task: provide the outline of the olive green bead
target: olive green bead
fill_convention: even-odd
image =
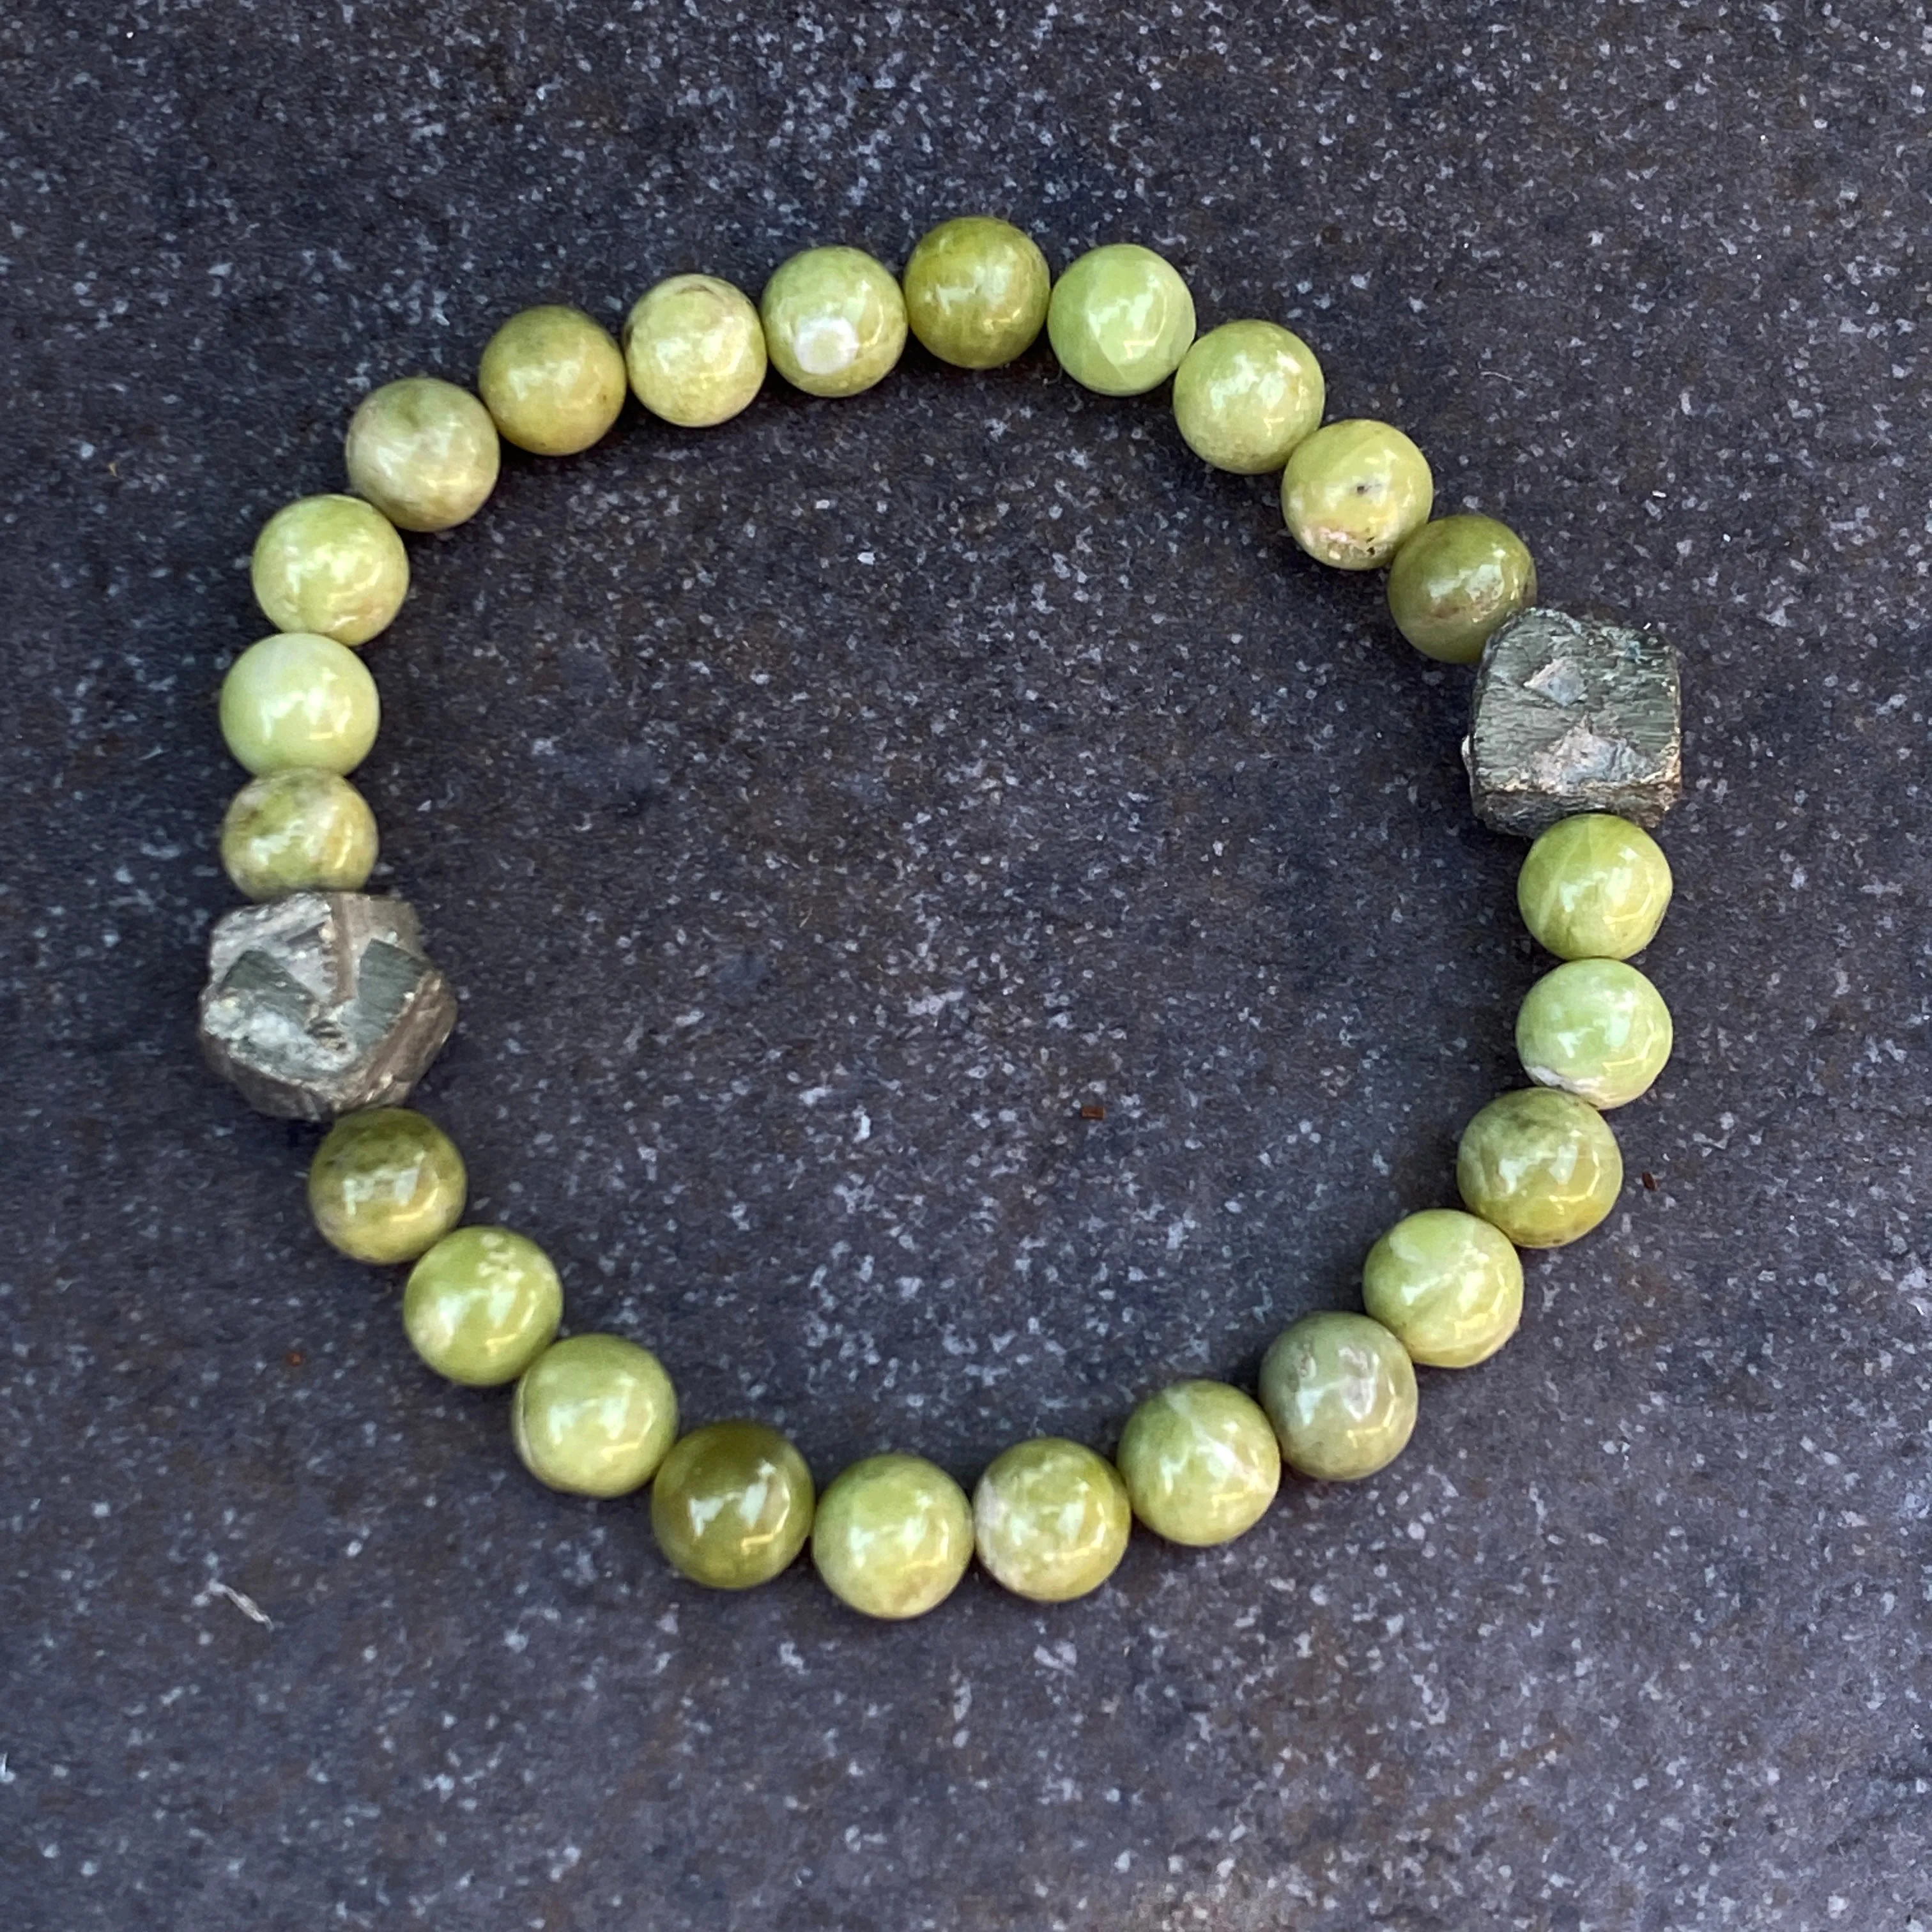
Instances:
[[[1054,354],[1066,373],[1084,387],[1111,396],[1130,396],[1149,392],[1176,371],[1194,338],[1196,320],[1192,297],[1182,278],[1162,256],[1137,244],[1110,244],[1091,250],[1072,263],[1052,290],[1047,328]]]
[[[538,1480],[554,1490],[604,1498],[628,1494],[650,1479],[676,1438],[679,1408],[671,1380],[655,1354],[623,1337],[592,1332],[551,1342],[522,1372],[513,1396],[510,1424],[519,1459]]]
[[[914,248],[904,271],[902,285],[910,329],[930,353],[954,366],[981,370],[1004,365],[1023,353],[1035,340],[1046,320],[1052,278],[1046,258],[1029,236],[1013,225],[994,218],[972,215],[946,220],[928,232]]]
[[[760,311],[770,361],[788,381],[808,394],[824,398],[849,397],[872,387],[893,369],[902,353],[908,332],[906,304],[898,282],[884,265],[861,250],[845,246],[808,248],[790,257],[772,275],[762,294]]]
[[[270,518],[257,537],[251,560],[251,584],[260,606],[280,632],[322,634],[348,646],[360,646],[386,628],[394,618],[409,587],[410,568],[406,552],[394,526],[372,503],[344,494],[306,497],[285,506]]]
[[[342,777],[323,769],[292,766],[255,778],[238,793],[224,818],[220,838],[220,860],[232,883],[248,898],[262,902],[303,891],[355,892],[364,884],[379,854],[378,832],[374,816],[362,795]]]
[[[225,675],[219,698],[220,726],[230,752],[245,769],[258,776],[302,766],[342,776],[359,766],[373,746],[381,711],[374,681],[361,659],[348,647],[317,633],[288,632],[261,639],[241,654]]]
[[[1674,883],[1667,858],[1648,832],[1626,819],[1610,814],[1582,814],[1559,821],[1544,831],[1534,842],[1519,874],[1516,899],[1526,925],[1538,944],[1560,958],[1628,958],[1644,949],[1654,938],[1670,902]]]
[[[707,275],[683,273],[654,285],[632,308],[623,328],[624,352],[632,388],[644,406],[664,421],[685,428],[712,427],[740,413],[756,397],[765,377],[768,359],[764,332],[756,308],[741,291],[728,282]]]
[[[544,304],[514,314],[492,336],[482,356],[477,383],[481,398],[501,436],[520,448],[539,455],[568,455],[590,447],[610,430],[621,410],[627,388],[626,359],[614,339],[593,318],[576,308]]]
[[[1318,362],[1308,345],[1290,330],[1265,320],[1238,320],[1222,324],[1196,340],[1185,354],[1174,379],[1173,408],[1179,432],[1193,452],[1214,466],[1239,474],[1261,474],[1282,469],[1292,451],[1319,425],[1324,406],[1325,383]]]
[[[976,1544],[981,1562],[1000,1583],[1019,1595],[1040,1602],[1066,1601],[1094,1591],[1112,1574],[1126,1551],[1132,1514],[1125,1484],[1114,1466],[1088,1448],[1064,1438],[1041,1437],[1004,1450],[982,1473],[973,1498]]]
[[[1622,1186],[1622,1161],[1614,1136],[1595,1108],[1572,1095],[1540,1086],[1508,1092],[1484,1108],[1466,1126],[1458,1146],[1458,1189],[1468,1210],[1493,1224],[1518,1247],[1549,1248],[1566,1245],[1597,1227],[1613,1207]]]
[[[1318,1480],[1354,1480],[1371,1475],[1392,1461],[1411,1438],[1418,1412],[1417,1386],[1411,1358],[1398,1339],[1382,1324],[1363,1314],[1326,1311],[1302,1317],[1276,1338],[1264,1357],[1259,1378],[1262,1402],[1276,1431],[1285,1462],[1300,1474]]]
[[[661,1551],[674,1568],[694,1581],[718,1588],[742,1589],[766,1582],[789,1567],[810,1534],[814,1513],[814,1486],[808,1466],[794,1446],[778,1431],[752,1420],[736,1420],[706,1425],[677,1441],[658,1470],[652,1488],[650,1521]]]
[[[490,496],[498,477],[501,452],[496,426],[484,404],[467,391],[440,379],[417,376],[385,384],[368,395],[354,412],[345,441],[345,460],[351,486],[402,530],[429,532],[457,526],[474,515]]]
[[[466,1173],[460,1154],[442,1130],[422,1114],[402,1107],[367,1109],[340,1118],[320,1144],[312,1160],[307,1184],[309,1205],[318,1228],[331,1245],[353,1258],[378,1265],[416,1261],[450,1231],[460,1217],[466,1195]]]
[[[1376,1241],[1366,1257],[1363,1273],[1363,1300],[1366,1313],[1394,1333],[1415,1363],[1456,1369],[1472,1366],[1497,1352],[1516,1330],[1524,1300],[1521,1260],[1509,1239],[1486,1220],[1456,1210],[1431,1209],[1406,1216]]]
[[[1210,1380],[1177,1383],[1143,1400],[1132,1413],[1124,1430],[1116,1460],[1135,1515],[1146,1527],[1171,1541],[1193,1547],[1229,1542],[1252,1527],[1268,1509],[1280,1486],[1281,1460],[1277,1440],[1266,1414],[1252,1399],[1234,1388]]]
[[[812,1560],[823,1581],[842,1601],[865,1615],[900,1621],[926,1613],[950,1594],[965,1572],[974,1550],[973,1515],[963,1490],[944,1471],[915,1456],[886,1453],[849,1466],[829,1486],[818,1502],[812,1534]]]
[[[1287,459],[1281,489],[1284,519],[1297,544],[1315,560],[1343,570],[1366,571],[1384,565],[1429,518],[1433,500],[1433,482],[1427,461],[1412,440],[1391,425],[1370,419],[1346,419],[1320,428],[1299,443]]]
[[[1521,538],[1498,520],[1479,514],[1455,514],[1426,523],[1403,543],[1391,563],[1387,590],[1390,614],[1403,637],[1424,654],[1439,662],[1468,664],[1478,660],[1489,636],[1504,620],[1534,602],[1538,584],[1534,560]]]
[[[1526,1071],[1538,1084],[1574,1094],[1600,1110],[1620,1107],[1638,1098],[1652,1084],[1669,1058],[1672,1043],[1672,1022],[1666,1004],[1646,975],[1620,960],[1592,958],[1565,962],[1538,980],[1523,1000],[1516,1023],[1515,1042]]]
[[[496,1386],[516,1379],[551,1342],[562,1312],[562,1287],[556,1270],[539,1246],[526,1237],[500,1227],[473,1226],[458,1228],[440,1238],[417,1261],[406,1281],[402,1302],[403,1322],[409,1340],[428,1366],[454,1382],[477,1387]]]

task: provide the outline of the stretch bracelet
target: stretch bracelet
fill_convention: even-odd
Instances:
[[[1522,1249],[1561,1246],[1598,1226],[1622,1192],[1622,1157],[1604,1114],[1646,1091],[1671,1051],[1669,1010],[1631,959],[1654,935],[1672,894],[1671,868],[1650,833],[1681,789],[1678,674],[1672,650],[1649,631],[1539,607],[1528,549],[1500,521],[1460,512],[1435,519],[1430,466],[1399,428],[1365,418],[1327,422],[1323,372],[1306,343],[1271,321],[1228,320],[1199,337],[1187,286],[1160,256],[1133,244],[1096,248],[1053,281],[1040,249],[1006,221],[971,216],[943,223],[914,248],[902,278],[854,248],[809,248],[775,272],[758,303],[711,276],[675,274],[635,303],[619,341],[576,308],[538,307],[512,317],[482,352],[476,393],[424,376],[377,387],[356,408],[346,440],[349,493],[302,498],[268,519],[252,555],[254,594],[276,630],[239,655],[220,692],[224,737],[251,775],[222,824],[222,862],[250,904],[217,922],[200,1015],[205,1052],[252,1104],[267,1114],[332,1123],[309,1167],[308,1200],[320,1233],[342,1253],[378,1266],[410,1265],[400,1307],[408,1339],[432,1370],[466,1385],[512,1385],[511,1436],[529,1472],[553,1489],[610,1498],[650,1485],[652,1532],[670,1564],[702,1584],[742,1588],[778,1576],[810,1544],[818,1574],[847,1605],[883,1618],[921,1615],[952,1592],[973,1558],[1023,1598],[1060,1602],[1096,1589],[1122,1559],[1133,1522],[1184,1546],[1226,1543],[1260,1520],[1288,1469],[1314,1481],[1368,1477],[1402,1450],[1418,1413],[1417,1367],[1467,1369],[1498,1350],[1520,1320]],[[1185,1380],[1148,1396],[1128,1417],[1112,1460],[1074,1441],[1043,1436],[1006,1449],[966,1492],[933,1462],[901,1452],[866,1456],[818,1493],[805,1460],[784,1434],[755,1420],[718,1420],[683,1432],[670,1375],[638,1342],[599,1332],[559,1337],[563,1295],[556,1268],[523,1232],[461,1222],[466,1170],[452,1140],[404,1101],[454,1026],[456,1002],[404,899],[363,892],[378,852],[374,816],[347,778],[374,742],[378,695],[359,650],[394,617],[409,586],[404,532],[448,529],[479,511],[496,481],[501,438],[544,457],[583,451],[614,428],[628,393],[680,434],[724,422],[752,403],[769,367],[814,397],[856,395],[895,368],[910,332],[944,363],[988,370],[1024,353],[1043,328],[1066,374],[1103,395],[1142,395],[1168,381],[1180,436],[1208,465],[1250,476],[1280,472],[1282,516],[1302,551],[1345,572],[1383,569],[1396,627],[1430,658],[1476,667],[1466,761],[1476,813],[1492,828],[1532,837],[1516,892],[1529,933],[1557,961],[1523,999],[1515,1038],[1528,1083],[1483,1107],[1460,1136],[1455,1175],[1462,1205],[1412,1212],[1376,1241],[1362,1268],[1362,1310],[1304,1315],[1267,1349],[1256,1398],[1223,1382]]]

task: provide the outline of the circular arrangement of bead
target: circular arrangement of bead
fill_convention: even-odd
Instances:
[[[1653,635],[1535,608],[1536,571],[1521,539],[1485,515],[1432,516],[1430,466],[1400,429],[1365,418],[1327,422],[1322,370],[1306,343],[1273,322],[1232,320],[1198,337],[1189,290],[1161,256],[1132,244],[1094,248],[1054,282],[1039,248],[1001,220],[949,220],[918,242],[901,278],[851,248],[810,248],[777,269],[758,303],[711,276],[676,274],[635,303],[619,342],[577,309],[540,307],[512,317],[484,350],[476,394],[426,376],[380,386],[355,410],[345,444],[350,494],[303,498],[269,518],[252,556],[254,593],[277,629],[236,659],[220,693],[225,740],[251,775],[222,824],[222,861],[250,905],[217,925],[201,1035],[212,1062],[266,1112],[332,1121],[309,1169],[308,1200],[320,1233],[341,1252],[374,1265],[408,1265],[402,1324],[424,1362],[460,1384],[513,1386],[510,1434],[528,1471],[552,1488],[609,1498],[651,1485],[650,1522],[668,1562],[700,1583],[740,1588],[777,1576],[810,1544],[818,1573],[846,1604],[881,1618],[919,1616],[947,1597],[972,1559],[1023,1598],[1060,1602],[1094,1591],[1121,1560],[1132,1522],[1189,1546],[1225,1543],[1258,1521],[1288,1469],[1317,1481],[1368,1477],[1402,1450],[1418,1413],[1416,1366],[1466,1369],[1492,1355],[1516,1329],[1524,1294],[1519,1249],[1562,1246],[1601,1222],[1622,1191],[1622,1158],[1603,1114],[1645,1093],[1671,1051],[1670,1015],[1631,958],[1654,937],[1672,890],[1670,866],[1649,833],[1679,784],[1676,659]],[[563,1288],[542,1249],[509,1228],[462,1226],[466,1172],[455,1144],[404,1098],[454,1026],[455,1004],[403,900],[362,892],[378,851],[374,817],[346,778],[370,750],[380,716],[376,686],[358,652],[395,616],[410,582],[403,531],[444,530],[476,514],[495,484],[501,438],[543,456],[582,451],[613,428],[627,395],[682,431],[722,422],[751,404],[772,364],[790,384],[820,398],[856,395],[896,367],[910,331],[938,358],[973,370],[1010,363],[1044,328],[1066,374],[1108,396],[1144,394],[1169,380],[1180,434],[1207,464],[1246,475],[1280,472],[1282,515],[1303,551],[1341,570],[1388,569],[1388,602],[1401,634],[1433,659],[1479,666],[1466,759],[1478,814],[1500,829],[1534,834],[1517,886],[1529,932],[1557,960],[1522,1003],[1516,1042],[1530,1084],[1492,1100],[1463,1130],[1456,1168],[1462,1206],[1413,1212],[1376,1240],[1362,1268],[1362,1311],[1310,1313],[1282,1333],[1263,1359],[1257,1400],[1228,1384],[1190,1379],[1150,1394],[1128,1417],[1112,1461],[1074,1441],[1042,1437],[1006,1449],[966,1493],[934,1463],[896,1452],[854,1463],[818,1495],[806,1462],[783,1434],[754,1420],[718,1420],[682,1434],[671,1378],[644,1346],[606,1333],[559,1338]]]

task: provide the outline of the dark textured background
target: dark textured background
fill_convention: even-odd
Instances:
[[[1355,23],[1303,9],[1015,5],[948,10],[361,1],[352,8],[20,0],[0,20],[4,862],[0,1897],[9,1928],[1825,1928],[1932,1926],[1927,678],[1929,185],[1923,10],[1894,4],[1414,5]],[[674,1584],[634,1503],[578,1504],[540,1491],[516,1467],[499,1396],[454,1391],[403,1343],[392,1279],[335,1258],[306,1224],[299,1182],[311,1136],[245,1112],[199,1069],[190,1016],[208,922],[230,904],[212,830],[237,778],[213,728],[224,666],[263,628],[243,561],[265,514],[290,495],[339,486],[338,436],[367,385],[416,370],[466,380],[493,326],[519,304],[579,300],[614,322],[645,286],[687,267],[755,288],[801,245],[840,240],[896,262],[932,221],[979,208],[1020,220],[1056,261],[1133,237],[1188,275],[1205,323],[1255,311],[1301,329],[1323,356],[1332,410],[1388,416],[1415,434],[1445,507],[1500,514],[1525,533],[1551,600],[1652,620],[1684,652],[1693,791],[1666,835],[1679,897],[1647,964],[1676,1008],[1678,1052],[1646,1101],[1617,1118],[1631,1184],[1618,1213],[1574,1249],[1534,1260],[1521,1336],[1493,1364],[1425,1379],[1407,1455],[1359,1487],[1290,1486],[1264,1526],[1220,1552],[1186,1556],[1141,1539],[1097,1598],[1042,1611],[974,1576],[940,1614],[904,1629],[842,1612],[804,1570],[741,1599]],[[1043,348],[1009,371],[951,373],[916,352],[880,390],[811,403],[776,384],[746,417],[697,438],[632,412],[606,445],[560,464],[515,458],[472,525],[413,545],[416,587],[370,650],[388,710],[361,783],[464,1001],[458,1041],[421,1091],[471,1163],[478,1212],[544,1242],[566,1276],[571,1312],[662,1352],[694,1419],[754,1409],[794,1432],[820,1474],[886,1444],[916,1447],[968,1479],[1005,1442],[1050,1428],[1107,1444],[1137,1394],[1179,1372],[1251,1373],[1260,1348],[1297,1311],[1342,1302],[1366,1244],[1397,1213],[1448,1198],[1453,1137],[1514,1076],[1514,1004],[1538,968],[1513,914],[1516,846],[1477,829],[1454,749],[1466,680],[1394,640],[1378,584],[1324,574],[1292,553],[1268,485],[1204,472],[1160,399],[1108,403],[1059,380]]]

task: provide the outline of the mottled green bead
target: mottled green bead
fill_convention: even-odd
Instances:
[[[841,1600],[866,1616],[900,1621],[925,1614],[950,1595],[964,1574],[974,1550],[972,1514],[963,1491],[944,1471],[915,1456],[889,1454],[866,1458],[842,1471],[819,1499],[812,1534],[812,1559],[822,1580]]]
[[[706,275],[682,273],[658,283],[632,306],[622,337],[631,388],[644,407],[663,420],[686,428],[714,426],[739,414],[754,399],[765,378],[768,359],[764,332],[755,307],[740,290],[727,281]]]
[[[954,366],[983,370],[1008,364],[1030,346],[1046,322],[1052,278],[1046,258],[1029,236],[1009,223],[992,217],[974,216],[950,219],[929,231],[915,247],[904,268],[902,284],[910,331],[932,355]]]
[[[627,387],[626,360],[615,340],[592,316],[574,308],[554,304],[532,307],[512,316],[492,336],[481,358],[477,383],[481,398],[502,437],[521,448],[540,455],[568,455],[591,446],[610,430],[621,410]]]
[[[302,498],[275,512],[259,534],[251,557],[253,590],[262,610],[281,632],[324,634],[346,646],[360,646],[392,622],[406,594],[410,571],[406,550],[393,524],[370,502],[344,494]]]
[[[1320,424],[1326,388],[1319,363],[1306,344],[1287,328],[1265,320],[1238,320],[1222,324],[1196,340],[1187,351],[1175,375],[1172,406],[1180,435],[1195,453],[1215,467],[1240,474],[1262,474],[1282,469],[1292,451]]]
[[[1595,1108],[1572,1095],[1540,1086],[1505,1093],[1480,1111],[1465,1129],[1458,1147],[1458,1190],[1470,1211],[1492,1222],[1518,1247],[1549,1248],[1564,1245],[1590,1232],[1608,1215],[1622,1190],[1623,1171],[1621,1154],[1612,1133]]]
[[[1639,970],[1619,960],[1592,958],[1568,962],[1540,979],[1524,998],[1516,1026],[1516,1044],[1525,1070],[1538,1084],[1574,1094],[1600,1109],[1615,1108],[1636,1100],[1650,1088],[1668,1060],[1672,1046],[1672,1022],[1666,1005],[1651,982]]]
[[[1559,821],[1538,836],[1525,860],[1517,880],[1518,905],[1526,924],[1538,943],[1560,958],[1628,958],[1642,950],[1654,938],[1670,902],[1674,883],[1668,860],[1650,834],[1628,820],[1609,814],[1582,814]]]
[[[262,902],[304,891],[358,891],[366,881],[378,855],[378,832],[374,814],[362,796],[340,776],[311,766],[279,770],[253,780],[238,793],[224,816],[219,839],[221,861],[231,881],[248,898]]]
[[[1282,1464],[1277,1440],[1265,1412],[1243,1392],[1222,1383],[1196,1379],[1172,1385],[1143,1400],[1130,1414],[1116,1457],[1135,1516],[1149,1528],[1171,1541],[1196,1547],[1220,1544],[1239,1537],[1261,1518],[1277,1492]]]
[[[224,677],[218,701],[220,729],[232,754],[256,776],[304,766],[341,776],[355,769],[368,754],[380,725],[380,704],[374,680],[356,653],[327,636],[292,632],[260,639],[238,656]]]
[[[1182,278],[1162,256],[1137,244],[1110,244],[1091,250],[1072,263],[1052,290],[1047,328],[1055,356],[1066,373],[1084,387],[1112,397],[1148,392],[1175,372],[1195,337],[1196,317],[1192,297]]]
[[[1456,1210],[1432,1209],[1408,1215],[1385,1233],[1370,1250],[1363,1271],[1363,1300],[1366,1313],[1390,1330],[1418,1364],[1456,1368],[1473,1366],[1496,1352],[1514,1334],[1520,1319],[1523,1297],[1523,1270],[1514,1246],[1496,1226],[1475,1216]]]
[[[411,1344],[428,1366],[452,1381],[474,1387],[495,1386],[514,1380],[550,1344],[562,1312],[562,1287],[556,1268],[538,1245],[523,1235],[497,1226],[460,1228],[438,1240],[416,1262],[407,1280],[402,1301],[403,1324]]]
[[[1417,1418],[1418,1393],[1412,1358],[1397,1338],[1380,1323],[1362,1314],[1326,1311],[1302,1317],[1277,1337],[1264,1358],[1260,1377],[1261,1400],[1278,1437],[1284,1460],[1299,1474],[1317,1480],[1354,1480],[1369,1476],[1389,1464],[1408,1443]]]
[[[674,1568],[693,1580],[718,1588],[738,1589],[761,1584],[778,1575],[794,1561],[810,1534],[814,1512],[814,1485],[808,1466],[794,1446],[778,1431],[752,1420],[736,1420],[706,1425],[685,1436],[668,1453],[657,1472],[652,1493],[651,1522],[661,1551]]]
[[[604,1498],[628,1494],[650,1479],[676,1438],[679,1411],[670,1377],[652,1353],[622,1337],[593,1332],[554,1342],[522,1372],[512,1400],[511,1420],[513,1441],[520,1460],[539,1480],[554,1490]]]
[[[826,398],[849,397],[871,388],[892,370],[902,353],[908,332],[906,306],[898,283],[884,265],[861,250],[845,246],[808,249],[789,258],[772,275],[763,291],[760,310],[770,359],[788,382],[812,395]]]
[[[415,1261],[449,1232],[460,1219],[466,1195],[466,1173],[460,1154],[442,1130],[422,1114],[402,1107],[368,1109],[341,1117],[321,1142],[311,1162],[308,1182],[308,1200],[317,1228],[332,1246],[356,1259],[379,1265]]]
[[[1282,500],[1284,519],[1297,544],[1315,560],[1343,570],[1367,571],[1386,563],[1429,518],[1433,500],[1433,481],[1427,461],[1412,440],[1392,425],[1369,419],[1347,419],[1329,424],[1310,434],[1290,454],[1283,473]]]
[[[345,442],[345,460],[351,486],[402,530],[428,532],[454,526],[475,515],[492,492],[499,473],[500,447],[495,424],[482,403],[466,390],[440,379],[417,376],[384,384],[365,398],[352,418]]]
[[[1488,637],[1504,620],[1534,602],[1538,583],[1533,558],[1522,540],[1500,520],[1480,514],[1455,514],[1426,523],[1402,544],[1391,564],[1387,589],[1390,614],[1402,636],[1424,654],[1439,662],[1468,664],[1478,660]]]
[[[999,1582],[1018,1594],[1041,1602],[1066,1601],[1095,1590],[1110,1576],[1126,1552],[1132,1512],[1124,1483],[1112,1464],[1084,1446],[1060,1438],[1041,1438],[1021,1443],[1002,1453],[984,1472],[974,1492],[974,1509],[976,1544],[980,1561]]]

